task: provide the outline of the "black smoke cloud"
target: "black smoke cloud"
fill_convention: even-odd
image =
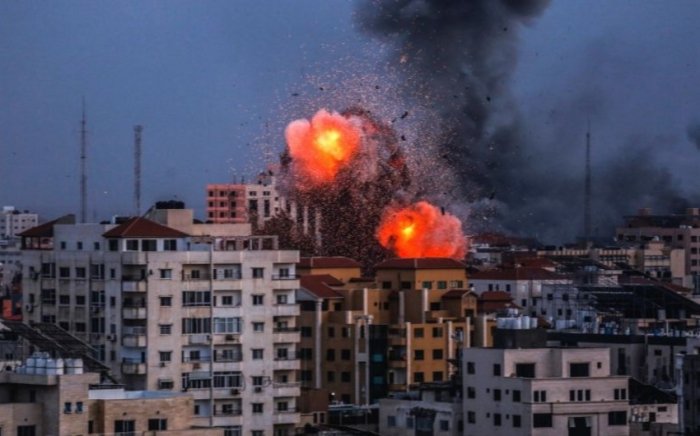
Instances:
[[[429,105],[441,121],[425,127],[437,141],[429,145],[454,175],[453,201],[469,204],[467,222],[471,231],[498,230],[537,237],[546,242],[567,242],[582,233],[583,183],[583,158],[585,127],[587,120],[603,118],[601,107],[605,105],[598,89],[584,81],[575,83],[580,90],[573,101],[569,95],[558,101],[550,101],[551,107],[565,108],[545,126],[529,124],[519,112],[510,91],[510,82],[516,67],[518,34],[522,26],[534,22],[550,3],[546,0],[399,0],[395,1],[366,1],[358,10],[359,21],[365,30],[387,41],[392,48],[391,61],[402,78],[407,105]],[[669,173],[656,164],[656,147],[666,138],[629,138],[629,143],[606,153],[606,160],[594,162],[594,207],[593,224],[598,235],[614,237],[613,229],[623,215],[633,213],[640,207],[651,207],[660,212],[671,212],[687,205]]]

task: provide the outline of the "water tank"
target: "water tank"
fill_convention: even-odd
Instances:
[[[535,329],[533,328],[537,328],[538,324],[538,320],[536,317],[532,317],[531,319],[530,317],[530,328]]]
[[[43,355],[40,355],[42,356],[36,358],[36,361],[35,374],[40,375],[46,375],[47,363],[48,358]]]
[[[27,359],[26,364],[26,374],[30,374],[31,375],[36,373],[36,357],[34,357],[34,354]]]
[[[45,362],[47,362],[46,369],[46,374],[51,375],[60,375],[64,374],[64,362],[62,358],[54,359],[50,358]]]
[[[78,359],[74,359],[74,374],[83,374],[83,363],[82,359],[76,358]]]
[[[523,320],[522,317],[516,317],[518,318],[514,318],[513,322],[514,324],[513,328],[519,330],[523,328],[522,325]]]
[[[505,329],[507,322],[506,324],[507,319],[503,318],[497,318],[496,323],[497,321],[497,328],[500,329]]]
[[[523,316],[521,319],[521,328],[524,329],[529,329],[530,327],[530,317],[528,316]]]

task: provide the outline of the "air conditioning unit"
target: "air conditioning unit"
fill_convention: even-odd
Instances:
[[[25,307],[25,311],[28,313],[32,313],[34,308],[34,305],[32,304],[26,304]]]
[[[263,387],[261,386],[257,386],[254,388],[254,392],[259,393],[263,392]]]
[[[193,369],[201,369],[201,364],[199,363],[193,363]]]
[[[240,395],[240,391],[239,390],[234,388],[235,389],[231,389],[231,395],[236,396]]]
[[[166,362],[160,362],[160,365],[158,366],[162,367],[166,367]]]
[[[228,341],[237,341],[238,339],[239,338],[235,335],[231,334],[227,334],[225,337],[225,340]]]
[[[115,334],[110,334],[106,336],[109,341],[115,342],[117,339],[117,335]]]

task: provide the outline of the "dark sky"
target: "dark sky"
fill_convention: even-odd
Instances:
[[[225,182],[254,174],[274,150],[282,148],[282,129],[287,121],[312,114],[289,109],[313,106],[312,83],[316,78],[376,73],[383,68],[382,43],[358,30],[354,3],[343,1],[78,1],[37,2],[25,0],[0,3],[0,203],[35,210],[47,218],[79,209],[78,145],[81,98],[86,98],[89,134],[89,216],[100,219],[132,210],[133,168],[133,124],[144,124],[143,204],[176,197],[201,212],[206,182]],[[580,129],[562,122],[568,112],[592,113],[596,161],[605,160],[609,150],[618,149],[636,138],[664,138],[654,159],[669,169],[683,192],[696,192],[700,153],[687,136],[688,126],[700,120],[700,25],[700,1],[556,0],[521,33],[518,66],[512,85],[517,104],[532,128],[529,134],[553,149],[554,157],[575,167],[577,156],[557,156],[556,141],[578,141]],[[307,104],[292,104],[299,97]]]

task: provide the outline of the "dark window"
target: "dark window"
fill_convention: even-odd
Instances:
[[[501,365],[499,364],[494,364],[493,367],[493,375],[496,376],[501,376]]]
[[[433,361],[434,360],[439,360],[443,359],[443,350],[441,349],[434,349],[432,352]]]
[[[512,418],[512,423],[514,428],[520,428],[521,426],[521,416],[519,415],[513,415]]]
[[[494,401],[501,401],[501,390],[499,389],[494,389],[493,392],[493,397]]]
[[[335,359],[335,350],[333,349],[328,349],[327,351],[326,360],[329,361],[334,361]]]
[[[126,436],[130,436],[135,435],[135,420],[114,420],[114,432],[118,435]]]
[[[345,371],[341,373],[341,381],[347,383],[351,382],[351,373],[349,372],[345,372]]]
[[[435,371],[432,373],[433,381],[436,382],[443,381],[443,372],[441,371]]]
[[[422,350],[414,350],[414,360],[424,360],[424,351]]]
[[[546,413],[534,413],[533,416],[533,427],[536,428],[552,427],[553,421],[552,414]]]
[[[619,426],[627,424],[627,411],[614,411],[608,413],[608,426]]]
[[[36,429],[34,425],[24,425],[20,426],[17,426],[17,436],[36,436]]]
[[[589,377],[590,371],[589,369],[590,365],[587,361],[586,363],[570,363],[570,377]]]
[[[512,401],[515,402],[520,402],[521,400],[521,394],[520,390],[513,390],[512,393]]]
[[[438,338],[443,336],[443,329],[440,327],[433,327],[432,332],[432,334],[434,338]]]
[[[494,422],[494,426],[501,426],[501,414],[499,413],[494,413],[493,418]]]
[[[535,378],[535,363],[517,363],[516,366],[516,377],[527,378]]]
[[[351,350],[349,349],[342,349],[341,352],[341,359],[344,360],[351,360]]]
[[[424,373],[422,372],[415,372],[414,375],[414,383],[420,383],[424,382]]]
[[[424,332],[423,328],[415,328],[414,331],[414,337],[416,338],[420,338],[424,337]]]
[[[476,423],[476,415],[474,411],[468,411],[467,414],[467,422],[470,423]]]
[[[149,419],[148,422],[148,430],[150,431],[167,430],[167,419]]]
[[[475,374],[475,363],[473,362],[467,362],[467,373],[470,374]]]

